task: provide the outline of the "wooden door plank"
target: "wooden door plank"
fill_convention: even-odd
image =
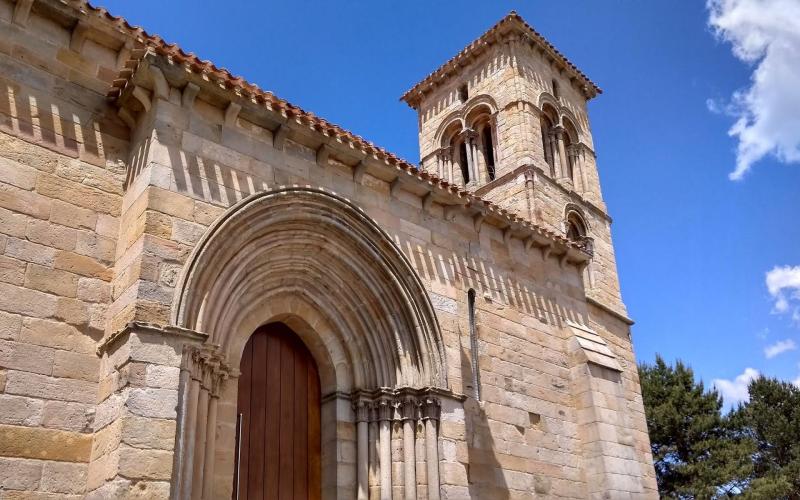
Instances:
[[[266,385],[266,375],[265,363],[267,351],[267,335],[259,331],[252,336],[253,346],[252,393],[251,410],[250,444],[248,491],[248,499],[253,500],[267,500],[264,495],[264,475],[265,459],[263,445],[265,437],[266,403],[264,392]]]
[[[293,413],[294,407],[293,403],[294,393],[294,349],[287,332],[283,331],[281,335],[281,365],[280,438],[280,483],[279,500],[293,500],[293,448],[294,428],[293,423],[294,417]]]
[[[276,332],[274,326],[270,324],[268,332],[268,355],[266,361],[267,382],[263,396],[267,403],[267,414],[266,429],[263,452],[265,456],[266,478],[265,491],[267,499],[273,500],[278,498],[280,481],[279,458],[280,412],[281,379],[280,375],[282,350],[280,337]]]
[[[306,349],[301,343],[297,341],[294,369],[294,379],[295,383],[293,396],[294,410],[294,444],[293,448],[294,454],[293,460],[294,480],[294,500],[306,500],[308,496],[308,451],[307,447],[308,439],[308,368],[311,361]]]
[[[233,499],[248,500],[248,487],[249,448],[250,404],[251,399],[252,355],[252,336],[246,344],[242,356],[240,364],[240,374],[238,386],[237,413],[242,415],[242,420],[241,433],[239,437],[239,442],[238,485],[234,475],[234,484]]]
[[[319,375],[316,366],[313,362],[307,366],[308,380],[307,398],[308,417],[307,432],[308,440],[307,444],[308,454],[308,500],[319,500],[321,497],[321,420],[321,401]]]

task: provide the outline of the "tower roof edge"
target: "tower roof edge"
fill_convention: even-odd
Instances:
[[[555,64],[559,66],[582,85],[586,98],[590,99],[602,93],[602,89],[593,82],[573,63],[542,35],[526,22],[516,11],[512,10],[498,22],[479,37],[469,44],[457,54],[428,75],[403,94],[400,99],[413,108],[417,108],[425,93],[447,81],[465,62],[478,55],[501,40],[505,36],[515,32],[523,36],[551,57]]]

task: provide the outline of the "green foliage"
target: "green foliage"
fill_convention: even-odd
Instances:
[[[792,384],[762,377],[752,381],[748,387],[750,400],[725,416],[721,413],[722,401],[716,390],[706,390],[701,382],[696,382],[692,370],[678,361],[673,368],[657,355],[655,365],[639,365],[643,397],[659,489],[663,497],[687,499],[721,498],[739,496],[745,499],[775,499],[800,500],[800,389]]]
[[[661,357],[657,357],[655,365],[642,364],[639,368],[643,397],[659,489],[663,496],[675,498],[712,498],[736,492],[752,466],[747,456],[754,448],[748,436],[737,433],[721,415],[722,399],[715,390],[706,390],[701,382],[695,382],[693,371],[680,362],[673,367],[667,365]]]
[[[800,499],[800,389],[794,385],[774,379],[758,378],[750,383],[748,388],[750,399],[746,405],[740,405],[735,414],[742,426],[756,443],[756,451],[753,455],[754,473],[747,496],[751,498],[775,498]]]

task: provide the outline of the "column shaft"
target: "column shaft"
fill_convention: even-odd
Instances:
[[[357,500],[368,500],[369,494],[369,465],[368,432],[368,422],[364,420],[357,422]]]
[[[413,419],[407,418],[403,423],[403,435],[404,441],[403,445],[404,453],[404,486],[405,500],[416,500],[416,469],[415,440],[415,423]]]
[[[380,500],[392,500],[391,464],[391,432],[389,420],[380,420],[379,425],[380,455]]]
[[[181,477],[182,481],[181,490],[182,498],[188,498],[191,493],[194,461],[195,453],[195,439],[197,428],[197,418],[198,402],[200,390],[200,381],[190,377],[187,390],[187,409],[183,419],[182,425],[186,428],[183,454],[183,461],[181,465]]]
[[[213,396],[209,400],[209,407],[205,434],[206,438],[206,442],[204,454],[205,457],[203,471],[202,496],[204,500],[213,500],[213,485],[216,432],[218,398]]]
[[[439,500],[440,496],[438,450],[437,427],[437,421],[429,417],[425,422],[426,458],[427,472],[428,500]]]
[[[191,500],[197,500],[201,499],[203,484],[203,476],[205,453],[207,419],[209,407],[209,394],[206,388],[201,387],[198,400],[196,424],[197,428],[194,445],[194,456],[193,479],[191,482]]]

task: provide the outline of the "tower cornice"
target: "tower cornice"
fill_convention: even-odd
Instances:
[[[400,99],[413,108],[417,108],[425,95],[447,82],[465,66],[492,47],[507,41],[527,41],[535,48],[542,53],[547,60],[565,73],[580,89],[587,100],[601,94],[602,90],[583,73],[565,56],[543,36],[532,27],[514,11],[512,11],[478,38],[469,44],[456,55],[427,76],[402,95]]]

